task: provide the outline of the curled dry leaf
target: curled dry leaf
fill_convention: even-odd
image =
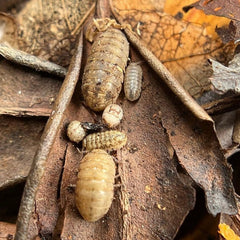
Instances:
[[[175,17],[160,11],[156,10],[152,4],[153,1],[145,1],[140,4],[132,0],[130,5],[128,1],[117,1],[113,0],[113,8],[115,12],[115,17],[122,22],[131,24],[134,31],[140,35],[140,39],[142,39],[151,51],[158,57],[181,84],[193,97],[199,97],[203,91],[208,90],[210,87],[209,77],[212,72],[210,67],[207,62],[208,57],[216,58],[220,61],[225,62],[234,51],[233,46],[224,46],[219,38],[215,38],[207,32],[206,28],[202,25],[189,22],[187,19],[176,19]],[[210,23],[206,23],[206,25],[211,25],[211,20]],[[205,19],[203,15],[201,19]]]
[[[220,94],[223,94],[229,92],[227,91],[231,91],[235,93],[240,93],[240,80],[239,82],[240,74],[240,53],[239,53],[234,56],[234,57],[229,63],[228,68],[217,61],[210,59],[210,64],[211,62],[213,70],[213,74],[210,79],[215,91]]]

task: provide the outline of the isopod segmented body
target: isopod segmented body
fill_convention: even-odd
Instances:
[[[106,31],[99,34],[96,38],[92,46],[91,52],[88,57],[86,65],[84,71],[82,82],[82,92],[86,103],[92,110],[96,111],[100,111],[104,110],[106,106],[112,103],[115,103],[118,96],[121,90],[123,79],[123,75],[127,63],[129,52],[129,44],[124,34],[119,29],[115,29],[110,27]]]
[[[130,101],[134,101],[138,99],[140,97],[142,84],[142,70],[141,66],[137,63],[130,63],[126,70],[126,72],[124,80],[124,91],[126,98]]]
[[[94,222],[98,220],[104,216],[108,211],[111,205],[114,193],[115,164],[112,157],[105,151],[100,149],[95,149],[89,153],[81,160],[76,187],[76,205],[80,213],[84,219],[90,222]]]
[[[127,137],[125,133],[123,132],[112,130],[109,131],[96,133],[90,134],[83,139],[83,147],[87,150],[89,151],[93,149],[106,149],[104,150],[111,149],[119,149],[123,147],[126,143],[127,141]]]

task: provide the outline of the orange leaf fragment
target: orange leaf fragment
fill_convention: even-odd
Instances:
[[[187,22],[193,23],[199,25],[205,26],[207,34],[215,39],[219,38],[219,37],[215,31],[215,28],[225,26],[229,24],[230,20],[224,17],[220,17],[211,15],[207,15],[201,10],[194,8],[190,9],[187,13],[183,13],[182,9],[186,6],[190,5],[196,1],[194,0],[183,0],[185,1],[179,0],[174,0],[176,1],[170,0],[166,0],[164,8],[164,12],[165,12],[173,16],[175,16],[178,12],[182,12],[183,14],[183,20]],[[214,11],[218,11],[223,7],[219,7],[214,9]]]
[[[234,231],[230,228],[230,226],[224,223],[223,224],[219,224],[219,233],[227,240],[240,240],[240,237],[236,235]]]
[[[222,9],[222,7],[218,7],[214,9],[214,11],[218,11]]]

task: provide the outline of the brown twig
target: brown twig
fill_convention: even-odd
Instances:
[[[15,240],[23,240],[28,239],[28,228],[33,209],[34,209],[35,198],[41,178],[43,177],[46,166],[46,161],[50,152],[53,143],[54,143],[56,135],[59,130],[63,117],[63,115],[70,101],[78,79],[81,65],[83,42],[83,36],[81,31],[76,48],[75,54],[72,59],[70,65],[69,70],[60,90],[58,96],[54,105],[52,113],[45,127],[44,132],[42,136],[38,150],[35,155],[32,166],[25,187],[19,211],[17,222],[17,228],[15,238]]]
[[[72,29],[72,28],[69,20],[67,15],[67,11],[66,7],[65,2],[64,0],[61,0],[64,14],[64,17],[66,21],[68,28],[71,33]]]
[[[0,46],[0,55],[1,55],[8,60],[15,63],[32,68],[38,71],[41,71],[45,72],[61,77],[65,77],[66,73],[67,73],[67,69],[54,63],[44,60],[41,59],[33,55],[24,52],[13,48],[5,44],[1,43]]]
[[[235,110],[240,108],[240,95],[236,95],[234,96],[228,97],[216,100],[209,103],[203,104],[202,106],[208,114],[212,115],[216,115],[231,111]]]
[[[71,35],[75,35],[76,33],[81,27],[87,18],[90,14],[95,8],[95,4],[96,5],[94,2],[93,4],[90,9],[89,9],[81,20],[75,28],[71,33]]]

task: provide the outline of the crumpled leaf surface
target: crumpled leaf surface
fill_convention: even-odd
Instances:
[[[90,8],[94,2],[93,0],[76,1],[78,0],[65,0],[59,1],[51,0],[30,0],[16,18],[18,25],[19,23],[18,36],[18,43],[19,49],[31,54],[42,57],[43,59],[51,61],[63,66],[68,66],[74,50],[76,34],[72,34],[78,24]]]
[[[225,62],[230,55],[232,54],[233,48],[232,46],[224,46],[219,38],[216,38],[209,34],[203,24],[189,22],[192,16],[188,15],[185,20],[178,19],[161,11],[155,9],[151,1],[145,1],[139,4],[138,1],[129,3],[129,1],[113,1],[113,7],[117,13],[116,17],[131,25],[134,31],[142,35],[139,37],[145,42],[148,47],[164,64],[168,69],[192,96],[199,97],[203,91],[208,90],[210,87],[209,77],[211,76],[212,72],[211,68],[207,62],[209,57]],[[205,19],[203,15],[201,19]],[[209,23],[205,23],[205,25],[209,25]]]
[[[234,93],[240,93],[240,80],[239,82],[240,74],[240,53],[239,53],[234,56],[234,57],[229,63],[228,68],[217,61],[211,59],[210,61],[212,65],[213,71],[213,75],[210,79],[215,91],[220,94],[223,94],[229,92],[227,91],[231,91]]]
[[[207,14],[226,17],[227,18],[232,19],[232,20],[228,27],[223,27],[219,28],[219,25],[216,30],[219,35],[220,35],[224,42],[226,42],[234,40],[239,40],[240,36],[240,4],[238,0],[215,0],[209,1],[201,0],[192,5],[192,6],[197,7],[195,8],[201,9]]]
[[[34,116],[49,116],[58,91],[62,83],[61,79],[37,72],[28,68],[22,67],[18,65],[13,64],[1,59],[0,64],[0,87],[1,85],[0,94],[0,113],[5,114],[19,116],[23,115]]]
[[[39,140],[43,130],[45,123],[45,119],[20,118],[16,118],[4,116],[0,116],[0,140],[1,144],[0,149],[0,154],[1,158],[0,165],[0,190],[9,186],[25,180],[27,176],[30,169],[33,157],[38,146]]]

